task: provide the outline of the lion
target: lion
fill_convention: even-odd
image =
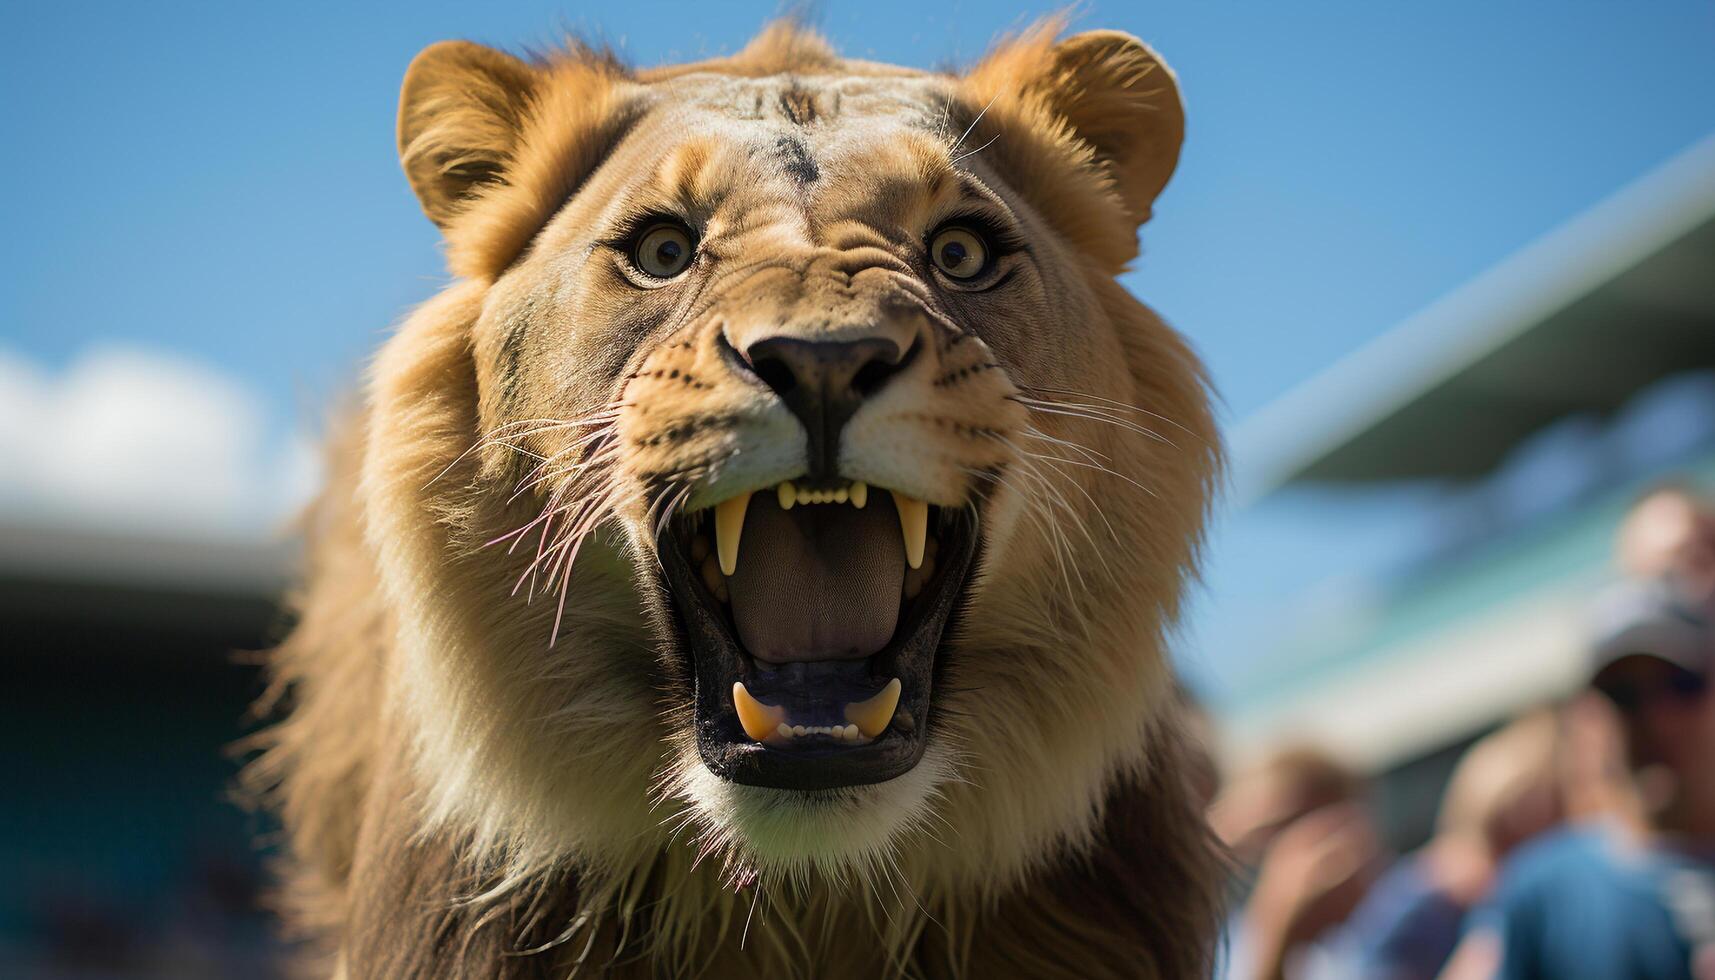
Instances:
[[[1178,159],[1184,118],[1175,77],[1146,45],[1120,32],[1070,34],[1051,21],[1006,39],[961,75],[844,59],[808,27],[777,22],[734,56],[641,71],[583,44],[526,59],[463,41],[429,46],[405,73],[396,133],[405,176],[444,239],[453,282],[406,318],[375,358],[361,403],[332,439],[329,483],[307,518],[308,560],[293,630],[271,657],[273,722],[247,775],[284,821],[282,908],[316,975],[342,977],[1184,977],[1208,975],[1224,869],[1194,792],[1166,642],[1195,562],[1221,459],[1204,372],[1186,341],[1117,282]]]

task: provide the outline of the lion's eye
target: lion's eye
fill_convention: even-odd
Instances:
[[[946,226],[936,232],[930,239],[930,253],[935,266],[951,278],[964,280],[974,278],[987,268],[989,249],[985,240],[978,232],[964,226]]]
[[[695,244],[691,231],[676,223],[661,223],[650,227],[638,238],[632,258],[637,267],[649,275],[660,278],[672,278],[683,272],[688,266],[695,252]]]

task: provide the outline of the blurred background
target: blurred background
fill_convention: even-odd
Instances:
[[[1402,853],[1427,840],[1450,770],[1472,741],[1533,707],[1563,705],[1587,681],[1591,598],[1622,574],[1613,552],[1617,527],[1642,492],[1667,480],[1701,500],[1715,487],[1715,7],[1705,0],[1375,3],[1093,3],[1078,5],[1075,28],[1123,28],[1153,44],[1177,70],[1190,115],[1186,149],[1126,284],[1189,335],[1208,362],[1232,445],[1233,477],[1209,546],[1206,580],[1176,650],[1223,774],[1248,772],[1296,745],[1359,782],[1381,848]],[[259,908],[268,824],[230,803],[234,753],[260,682],[251,658],[287,626],[276,604],[294,569],[289,519],[318,485],[317,435],[393,322],[448,282],[435,238],[399,172],[392,135],[398,83],[411,56],[432,41],[458,36],[519,50],[581,31],[643,65],[735,51],[776,10],[772,4],[418,3],[14,5],[0,38],[0,115],[10,182],[0,201],[0,811],[0,974],[62,977],[271,975],[279,946]],[[969,64],[996,37],[1054,9],[1050,3],[827,1],[807,14],[847,55],[935,68]]]

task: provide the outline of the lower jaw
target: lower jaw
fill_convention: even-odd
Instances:
[[[775,666],[758,664],[736,641],[722,612],[694,590],[704,588],[679,549],[666,540],[660,542],[680,648],[688,656],[694,680],[694,732],[699,753],[705,765],[718,777],[739,784],[788,790],[813,791],[880,783],[912,771],[924,755],[943,641],[956,620],[981,539],[971,511],[952,514],[934,578],[902,618],[893,640],[882,651],[862,661]],[[899,701],[887,726],[873,738],[843,739],[828,734],[757,740],[745,732],[734,705],[734,682],[747,685],[763,698],[784,683],[787,674],[806,675],[851,690],[880,690],[894,677],[901,681]]]

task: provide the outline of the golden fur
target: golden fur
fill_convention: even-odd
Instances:
[[[735,57],[636,73],[582,48],[531,64],[465,42],[434,45],[407,72],[398,123],[402,163],[429,216],[443,229],[456,282],[406,320],[376,359],[361,414],[335,442],[332,480],[310,519],[311,560],[297,627],[273,660],[280,720],[249,776],[278,806],[288,831],[288,919],[325,954],[318,971],[343,976],[1181,977],[1207,974],[1218,916],[1218,858],[1179,762],[1183,744],[1163,642],[1193,563],[1218,456],[1200,367],[1182,340],[1114,281],[1136,253],[1136,229],[1173,170],[1184,125],[1174,79],[1144,45],[1115,32],[1058,37],[1053,23],[1008,41],[963,77],[843,60],[806,30],[776,24]],[[876,482],[952,507],[984,491],[984,562],[948,651],[926,755],[910,773],[882,784],[804,793],[725,783],[705,769],[686,729],[690,681],[667,624],[652,549],[662,513],[794,475],[805,437],[773,397],[731,380],[714,339],[766,320],[827,337],[885,309],[925,354],[852,420],[840,459]],[[976,194],[1029,244],[990,293],[943,288],[913,258],[922,234]],[[698,221],[713,270],[696,288],[641,289],[628,281],[604,236],[631,215],[672,204]]]

